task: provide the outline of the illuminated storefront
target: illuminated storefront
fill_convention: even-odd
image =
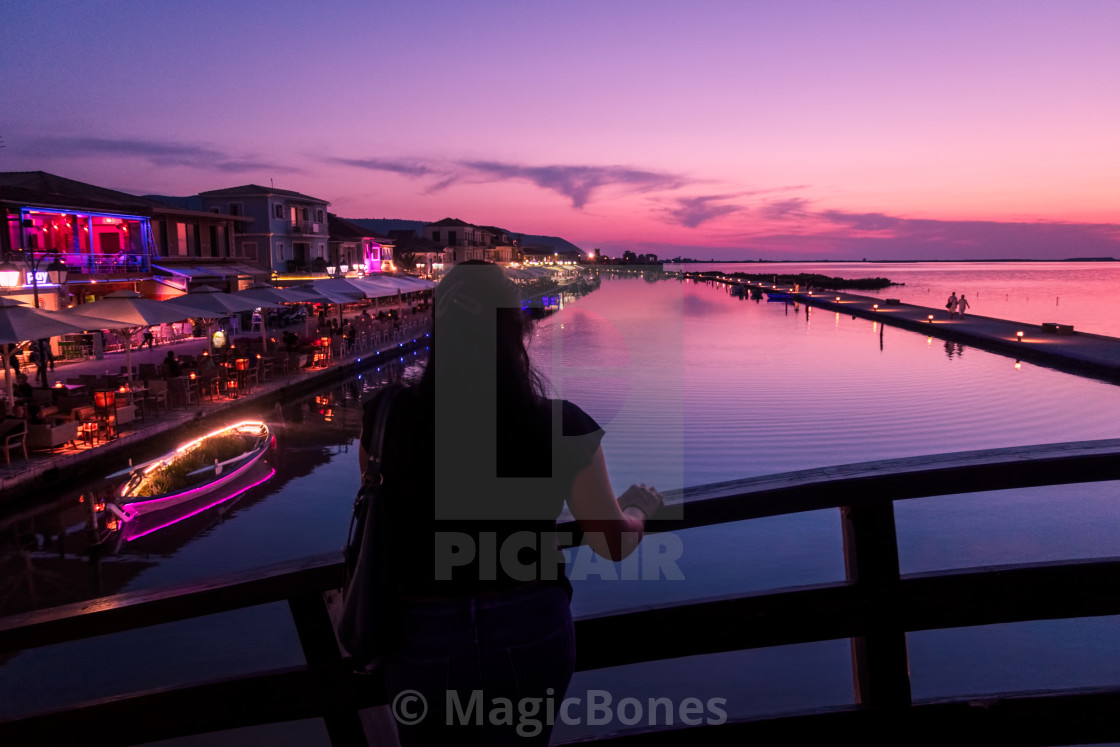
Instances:
[[[70,273],[80,275],[95,275],[136,272],[150,272],[150,258],[154,250],[150,218],[143,216],[104,212],[94,212],[48,208],[24,207],[9,213],[7,224],[10,245],[14,254],[22,253],[28,256],[50,254],[66,265]]]

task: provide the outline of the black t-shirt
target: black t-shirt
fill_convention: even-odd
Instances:
[[[457,597],[511,588],[529,581],[554,582],[567,587],[562,555],[556,547],[555,523],[570,492],[575,475],[590,464],[604,434],[598,424],[578,406],[563,400],[539,399],[531,410],[492,424],[449,420],[454,413],[441,412],[414,387],[399,392],[390,411],[385,434],[381,475],[393,541],[394,576],[401,598]],[[362,443],[368,447],[377,396],[365,404]]]

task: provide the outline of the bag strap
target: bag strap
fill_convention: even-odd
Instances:
[[[384,437],[389,413],[396,396],[406,387],[398,382],[387,385],[382,391],[377,401],[377,405],[371,425],[370,441],[368,447],[368,461],[363,476],[365,483],[371,483],[376,478],[379,483],[381,479],[380,469],[383,453]]]
[[[347,589],[352,565],[357,562],[357,558],[371,513],[366,505],[373,488],[375,474],[378,485],[381,481],[380,467],[386,426],[390,409],[396,397],[405,387],[398,382],[386,386],[379,395],[371,424],[369,458],[363,480],[355,498],[344,553],[347,563],[347,577],[342,589]]]

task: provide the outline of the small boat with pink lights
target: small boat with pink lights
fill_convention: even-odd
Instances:
[[[175,450],[153,461],[132,469],[109,506],[111,512],[126,523],[150,513],[163,511],[201,498],[229,486],[251,470],[275,446],[275,437],[268,424],[258,421],[244,421],[220,429],[180,446]]]

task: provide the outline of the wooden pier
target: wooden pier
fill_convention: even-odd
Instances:
[[[944,307],[932,308],[851,293],[807,289],[744,281],[730,275],[682,273],[681,277],[764,292],[781,291],[790,295],[789,303],[802,304],[909,330],[928,336],[962,343],[1003,355],[1070,373],[1120,384],[1120,339],[1088,333],[1058,322],[1031,324],[970,314],[952,319]]]

